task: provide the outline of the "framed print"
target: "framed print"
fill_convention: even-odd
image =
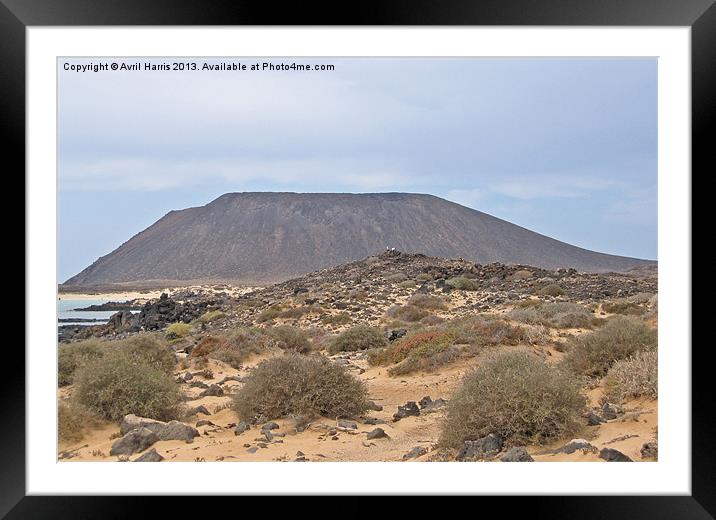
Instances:
[[[128,495],[348,494],[545,495],[538,507],[581,515],[709,518],[716,508],[704,353],[691,347],[691,171],[705,168],[713,109],[716,9],[711,2],[527,3],[386,4],[353,15],[311,9],[274,12],[243,3],[122,4],[2,1],[3,132],[26,182],[26,370],[8,375],[7,408],[17,427],[3,430],[2,511],[9,519],[46,514],[93,515]],[[213,478],[197,482],[199,469]]]

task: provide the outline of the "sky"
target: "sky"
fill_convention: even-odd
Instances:
[[[249,191],[338,192],[404,192],[429,193],[487,213],[563,241],[597,251],[656,260],[657,254],[657,59],[487,59],[483,58],[381,59],[119,59],[58,59],[58,278],[63,282],[173,210],[205,205],[223,193]],[[170,64],[174,61],[195,62],[198,70],[76,71],[65,67],[105,63]],[[250,70],[251,65],[265,62],[306,65],[331,64],[334,70]],[[246,71],[202,70],[203,63],[247,65]]]

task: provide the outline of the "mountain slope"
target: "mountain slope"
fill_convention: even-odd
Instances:
[[[580,271],[619,271],[656,264],[650,261],[604,254],[576,247],[533,232],[487,214],[430,195],[397,193],[363,194],[232,193],[223,195],[205,206],[170,212],[151,226],[138,234],[67,281],[66,285],[86,285],[155,280],[230,280],[257,283],[273,282],[372,255],[388,247],[435,256],[465,258],[478,263],[500,262],[526,264],[550,269],[572,267]]]

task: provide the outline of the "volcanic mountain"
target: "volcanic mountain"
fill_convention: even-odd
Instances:
[[[67,281],[65,285],[94,285],[153,281],[186,282],[231,281],[249,283],[276,282],[323,268],[352,261],[384,251],[386,247],[444,257],[461,257],[481,264],[493,262],[524,264],[551,269],[571,267],[584,272],[622,271],[656,264],[652,261],[598,253],[555,240],[479,211],[431,195],[400,193],[359,194],[305,193],[261,193],[227,193],[204,206],[170,212],[153,224]]]

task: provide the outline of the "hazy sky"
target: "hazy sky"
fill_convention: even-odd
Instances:
[[[657,61],[653,59],[287,59],[272,62],[336,65],[334,71],[64,71],[64,63],[143,62],[148,60],[59,59],[59,280],[63,281],[115,248],[171,210],[204,205],[223,193],[245,191],[353,192],[417,192],[437,195],[567,242],[598,251],[652,259],[657,257]],[[220,61],[248,64],[268,61],[247,58]],[[217,60],[191,59],[199,65]]]

